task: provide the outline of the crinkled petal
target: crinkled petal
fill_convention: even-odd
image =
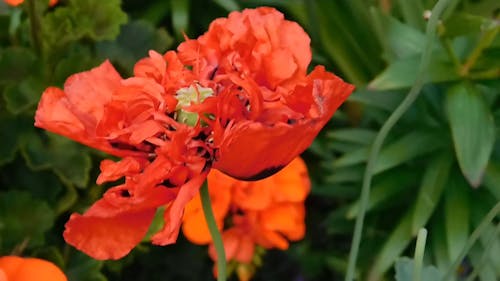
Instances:
[[[64,237],[67,242],[83,252],[96,259],[118,259],[124,256],[134,247],[139,243],[146,233],[158,207],[166,204],[174,200],[175,195],[171,190],[160,187],[148,187],[146,192],[143,187],[140,192],[135,192],[134,185],[126,183],[126,184],[109,189],[103,196],[103,198],[94,203],[89,210],[82,215],[77,214],[73,214],[65,226]]]
[[[43,93],[36,112],[35,119],[35,126],[43,128],[49,131],[69,137],[78,141],[82,138],[85,128],[80,121],[68,107],[69,102],[66,97],[64,91],[55,87],[49,87]]]
[[[185,207],[192,198],[194,198],[203,182],[207,178],[208,170],[194,177],[189,181],[179,188],[179,192],[177,196],[170,206],[165,210],[164,216],[165,224],[162,230],[161,230],[152,237],[152,243],[158,245],[168,245],[176,242],[182,221],[183,213]]]
[[[219,150],[213,167],[233,177],[244,180],[258,180],[270,176],[283,168],[308,147],[339,106],[345,101],[354,88],[353,86],[344,82],[339,78],[327,72],[322,67],[318,67],[309,75],[307,85],[299,87],[289,97],[294,103],[298,103],[293,98],[298,95],[307,95],[312,97],[308,100],[312,103],[307,105],[308,110],[306,118],[285,123],[267,124],[259,122],[247,121],[239,122],[231,126],[226,127],[222,137],[215,138],[215,145]],[[215,131],[216,136],[220,135]]]
[[[122,78],[107,59],[106,61],[99,66],[88,71],[83,72],[70,76],[66,81],[64,85],[64,90],[68,99],[70,104],[69,108],[85,125],[88,129],[95,128],[96,124],[102,119],[104,109],[103,105],[111,100],[114,92],[120,85]]]
[[[155,213],[156,209],[150,209],[139,212],[125,213],[111,217],[84,216],[77,214],[73,214],[65,225],[66,229],[64,235],[66,242],[95,259],[101,260],[112,259],[119,259],[128,254],[142,239],[145,235],[151,223]]]
[[[101,184],[105,182],[112,181],[116,180],[124,176],[131,176],[141,172],[145,164],[145,160],[140,158],[127,157],[117,162],[106,159],[100,162],[100,168],[101,172],[97,179],[96,183]]]

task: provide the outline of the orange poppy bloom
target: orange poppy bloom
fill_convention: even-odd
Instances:
[[[278,171],[309,146],[313,139],[354,88],[320,66],[307,75],[306,70],[311,58],[308,35],[295,23],[285,20],[282,14],[270,7],[230,13],[227,19],[222,18],[214,21],[207,32],[196,40],[188,40],[179,46],[178,51],[169,51],[163,56],[153,51],[134,66],[134,77],[123,79],[108,61],[91,70],[73,75],[66,80],[63,90],[52,86],[43,93],[35,117],[35,126],[45,129],[121,158],[118,162],[103,160],[97,184],[124,179],[124,183],[107,190],[101,199],[82,215],[72,214],[63,235],[68,243],[97,259],[117,259],[127,254],[145,235],[158,207],[166,206],[164,228],[152,237],[152,243],[160,245],[174,243],[179,232],[185,205],[196,195],[211,166],[239,179],[256,180],[269,176]],[[303,215],[303,208],[294,200],[306,195],[291,192],[287,189],[270,194],[238,195],[250,199],[241,208],[248,209],[248,215],[240,223],[258,229],[260,242],[270,247],[286,248],[286,238],[300,237],[301,231],[278,218],[284,211]],[[261,218],[251,213],[261,214],[265,210],[271,218],[260,228],[251,226]],[[267,202],[277,202],[275,208],[268,209]],[[221,213],[227,200],[221,197]]]
[[[212,22],[207,32],[198,38],[182,43],[178,48],[179,56],[184,63],[192,66],[200,81],[212,81],[219,85],[215,89],[218,100],[202,109],[211,112],[215,118],[212,122],[214,146],[216,153],[213,167],[233,177],[245,180],[257,180],[271,175],[285,166],[294,158],[307,148],[338,107],[342,104],[354,88],[320,66],[315,68],[312,73],[307,74],[307,68],[311,60],[310,38],[297,23],[285,20],[283,14],[272,8],[264,7],[255,9],[247,9],[242,12],[233,12],[226,18],[221,18]]]
[[[54,264],[48,261],[36,258],[23,258],[15,256],[4,256],[0,258],[0,281],[31,281],[35,280],[40,281],[66,281],[67,279],[64,273]]]
[[[304,201],[310,190],[310,183],[305,164],[300,158],[296,158],[284,169],[272,176],[262,180],[252,182],[240,181],[230,177],[216,170],[212,170],[208,176],[209,191],[215,215],[219,229],[223,231],[222,235],[227,261],[233,261],[243,264],[251,264],[255,254],[256,247],[287,249],[289,244],[288,240],[295,241],[302,239],[305,233],[305,214]],[[187,239],[196,244],[211,244],[211,239],[206,222],[204,220],[199,196],[197,196],[187,205],[183,221],[183,232]],[[209,248],[209,253],[213,260],[217,259],[212,243]],[[240,272],[248,273],[243,266]],[[224,222],[229,222],[229,225],[224,226]]]
[[[83,215],[73,214],[67,224],[64,236],[68,243],[97,259],[118,259],[127,254],[145,236],[158,206],[168,206],[165,216],[166,226],[153,237],[153,243],[163,245],[175,242],[181,222],[184,206],[198,191],[208,172],[209,164],[207,160],[211,154],[204,141],[197,139],[206,129],[199,126],[194,127],[178,122],[168,114],[174,114],[176,106],[175,90],[191,84],[189,72],[178,61],[174,51],[162,56],[151,51],[151,56],[138,62],[135,69],[135,77],[123,80],[110,63],[106,62],[92,70],[71,76],[66,82],[63,90],[54,87],[48,88],[43,94],[35,118],[35,125],[68,137],[87,145],[123,158],[117,162],[105,160],[101,164],[101,173],[96,181],[100,184],[125,177],[125,183],[110,189]]]
[[[24,2],[24,0],[5,0],[3,1],[9,5],[14,6],[18,6]],[[49,0],[49,6],[53,6],[57,4],[58,2],[58,0]]]

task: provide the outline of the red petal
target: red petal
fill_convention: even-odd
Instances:
[[[140,152],[115,148],[111,146],[107,139],[97,136],[96,133],[100,121],[110,118],[109,113],[104,119],[103,115],[106,108],[104,104],[110,101],[114,90],[121,84],[121,79],[119,75],[109,62],[107,61],[92,70],[72,75],[66,82],[64,91],[54,87],[50,87],[46,89],[41,98],[35,117],[35,126],[46,129],[47,130],[67,137],[91,147],[122,157],[131,155],[144,156],[144,153]],[[117,125],[115,121],[113,125]]]
[[[219,148],[218,157],[213,167],[233,177],[244,180],[258,180],[271,175],[280,170],[309,146],[322,128],[329,120],[335,111],[347,98],[354,88],[353,86],[344,82],[334,75],[325,71],[323,67],[317,67],[307,78],[307,85],[296,87],[295,91],[285,98],[292,107],[300,108],[305,117],[298,120],[290,120],[295,123],[289,124],[280,122],[268,124],[259,122],[245,121],[239,122],[231,126],[226,127],[224,132],[214,132],[215,147]],[[298,98],[305,95],[310,97],[306,99]],[[215,126],[214,130],[220,129]]]
[[[107,59],[106,61],[99,66],[88,71],[72,75],[66,81],[64,87],[67,98],[70,103],[69,109],[73,111],[76,116],[89,128],[95,128],[96,124],[102,119],[103,110],[103,105],[111,100],[113,93],[120,85],[122,78]]]
[[[155,213],[155,209],[150,209],[141,212],[125,213],[111,217],[101,217],[73,214],[65,225],[66,229],[64,235],[65,241],[95,259],[101,260],[112,259],[119,259],[128,254],[142,239],[146,233],[153,218]]]
[[[221,143],[218,145],[219,149],[218,153],[219,157],[214,164],[215,168],[233,177],[243,180],[259,180],[269,176],[277,172],[287,165],[291,160],[301,153],[310,145],[322,126],[318,122],[306,121],[292,126],[284,123],[279,123],[274,126],[268,126],[261,123],[247,121],[240,123],[229,129]]]
[[[112,181],[116,180],[124,176],[130,176],[139,173],[143,168],[145,164],[145,160],[140,158],[127,157],[117,162],[106,159],[100,162],[100,168],[101,172],[97,179],[96,183],[101,184],[105,182]]]
[[[182,221],[184,208],[188,203],[198,192],[200,187],[207,176],[208,172],[205,172],[195,177],[182,186],[180,188],[176,198],[172,204],[168,208],[165,212],[164,215],[165,224],[162,230],[161,230],[152,237],[152,243],[158,245],[168,245],[176,242]]]
[[[83,215],[73,214],[70,219],[66,224],[64,235],[66,242],[72,245],[95,259],[118,259],[124,256],[141,241],[147,231],[156,211],[156,208],[172,201],[175,195],[171,190],[155,186],[147,187],[137,186],[139,192],[135,192],[134,185],[126,183],[125,185],[115,187],[108,190],[103,196],[103,198],[98,201]]]
[[[49,87],[43,93],[36,112],[35,119],[35,126],[43,128],[52,132],[66,136],[76,140],[81,140],[81,137],[85,129],[83,125],[68,107],[69,102],[66,97],[64,91],[58,88],[53,87]]]

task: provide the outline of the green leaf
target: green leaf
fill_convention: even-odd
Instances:
[[[0,137],[1,141],[0,150],[0,166],[13,160],[16,152],[19,146],[19,142],[22,137],[26,132],[26,128],[30,128],[33,122],[31,118],[26,118],[13,116],[7,113],[0,113]]]
[[[412,239],[413,235],[412,236],[411,221],[412,212],[410,209],[401,219],[396,227],[389,236],[386,240],[377,256],[373,265],[370,270],[367,280],[380,280],[381,276],[389,269],[392,267],[394,263],[398,258],[404,250],[410,243]]]
[[[485,232],[480,238],[481,244],[484,249],[488,249],[489,251],[487,258],[489,264],[491,264],[496,271],[496,275],[500,277],[500,237],[498,227],[491,223],[487,228]]]
[[[79,252],[74,252],[68,262],[65,272],[69,280],[74,281],[106,281],[107,279],[101,272],[102,267],[103,263],[102,261],[95,260]]]
[[[10,47],[5,49],[0,49],[0,85],[9,82],[19,82],[27,76],[33,73],[34,68],[36,70],[38,66],[37,64],[38,62],[36,55],[29,49],[20,47]]]
[[[384,48],[384,56],[389,63],[395,60],[409,57],[420,54],[423,51],[425,43],[425,36],[423,32],[408,25],[402,23],[391,16],[377,9],[371,9],[371,13],[380,41]]]
[[[362,147],[356,150],[345,154],[340,157],[333,162],[333,167],[335,168],[339,168],[346,167],[366,162],[369,154],[369,148],[367,147]]]
[[[446,96],[445,108],[451,130],[456,156],[462,172],[471,186],[476,187],[480,185],[492,151],[495,139],[495,126],[491,112],[481,93],[476,90],[472,85],[461,83],[449,89]]]
[[[173,42],[173,38],[169,35],[165,29],[157,29],[150,23],[146,21],[133,21],[122,26],[120,34],[115,41],[103,41],[96,44],[97,52],[98,56],[102,58],[108,58],[129,72],[133,69],[134,64],[140,59],[148,55],[148,50],[154,50],[160,53],[164,52],[170,47]]]
[[[45,83],[38,78],[32,76],[23,80],[19,83],[11,84],[5,88],[3,95],[6,102],[6,107],[10,112],[14,114],[18,114],[29,109],[33,109],[35,104],[36,105],[40,98],[41,94],[45,88]]]
[[[155,215],[151,224],[148,230],[148,231],[142,240],[142,241],[147,242],[151,241],[151,237],[156,233],[162,229],[165,223],[164,216],[165,207],[161,207],[156,210],[156,211]]]
[[[36,249],[33,253],[32,255],[35,257],[43,259],[52,262],[60,268],[65,268],[65,263],[64,258],[61,252],[57,247],[53,246],[44,246],[46,247]]]
[[[393,92],[385,91],[376,91],[365,89],[358,89],[349,97],[349,101],[362,103],[368,106],[382,109],[391,112],[400,104],[404,97],[404,95],[399,91],[391,91]]]
[[[386,146],[382,149],[376,163],[374,170],[374,174],[377,174],[404,163],[414,158],[428,153],[436,149],[441,145],[438,140],[440,137],[435,134],[430,132],[420,131],[414,131],[406,135]],[[367,147],[363,147],[359,149],[345,154],[334,162],[334,167],[339,168],[361,163],[367,160],[369,151]]]
[[[190,0],[171,0],[172,14],[172,21],[174,32],[178,39],[182,39],[182,35],[188,31],[189,17]]]
[[[91,160],[87,150],[82,146],[73,141],[61,136],[56,135],[48,132],[48,139],[44,142],[37,134],[32,134],[28,137],[22,150],[27,162],[31,168],[36,170],[52,168],[56,174],[60,177],[63,182],[67,184],[74,184],[79,187],[85,187],[89,180],[89,174],[91,167]]]
[[[362,145],[368,145],[372,143],[376,135],[375,131],[369,129],[357,128],[351,128],[347,129],[340,129],[332,131],[327,133],[327,137],[333,139],[334,141],[336,140],[349,142]]]
[[[384,203],[388,201],[392,198],[399,194],[404,190],[411,187],[411,186],[417,178],[415,172],[406,170],[401,170],[401,169],[389,175],[380,175],[382,178],[375,183],[373,185],[366,211],[368,211],[383,207]],[[358,199],[351,205],[347,212],[346,216],[348,219],[352,219],[356,217],[358,213],[360,205],[360,200]]]
[[[487,167],[484,178],[483,183],[483,184],[491,193],[498,200],[500,200],[500,164],[496,162],[492,161],[490,161]]]
[[[498,276],[495,271],[494,265],[493,265],[488,262],[486,262],[482,259],[485,249],[479,245],[475,245],[470,251],[469,256],[471,263],[474,268],[479,268],[478,275],[479,278],[473,280],[490,281],[499,281]]]
[[[238,1],[230,0],[214,0],[215,4],[216,3],[227,11],[229,12],[234,11],[241,10],[240,5],[236,2]]]
[[[338,183],[355,182],[359,182],[361,181],[363,176],[363,172],[361,168],[356,166],[357,167],[351,167],[336,169],[332,174],[325,177],[325,181],[329,183],[335,184]]]
[[[379,49],[378,42],[370,28],[371,26],[364,16],[364,11],[351,6],[353,1],[344,2],[334,1],[306,1],[306,6],[309,11],[310,17],[314,19],[311,25],[312,32],[318,35],[318,40],[326,53],[333,62],[340,68],[346,79],[358,85],[362,85],[366,83],[374,73],[378,72],[381,64],[378,58]]]
[[[397,166],[417,157],[428,153],[435,150],[442,145],[439,140],[439,134],[438,134],[421,130],[412,132],[404,136],[382,149],[374,169],[374,174],[376,174]]]
[[[481,16],[466,13],[462,12],[458,12],[452,14],[444,23],[444,36],[451,38],[459,36],[471,34],[476,33],[480,33],[482,25],[487,25],[491,20]]]
[[[1,243],[5,249],[11,249],[15,246],[21,243],[26,239],[30,246],[35,246],[42,245],[44,240],[44,233],[52,228],[55,218],[53,210],[43,201],[32,197],[30,193],[17,191],[0,192],[0,237],[2,237]]]
[[[449,256],[451,260],[455,260],[465,246],[467,242],[469,234],[469,225],[470,221],[469,206],[469,188],[466,182],[456,174],[452,178],[450,185],[447,189],[444,204],[446,235],[446,239]]]
[[[403,257],[396,261],[395,268],[395,273],[396,271],[395,277],[396,281],[413,281],[413,276],[414,260],[407,257]],[[422,270],[421,280],[430,281],[440,281],[443,275],[436,267],[431,265],[432,266],[424,266]]]
[[[2,180],[2,185],[10,187],[13,190],[17,190],[25,192],[29,192],[32,196],[47,202],[54,210],[64,188],[64,187],[59,178],[55,174],[50,171],[34,171],[28,167],[25,160],[21,157],[16,157],[14,161],[4,166],[0,170],[0,177]]]
[[[329,197],[339,199],[351,199],[356,198],[359,194],[359,190],[358,190],[354,188],[350,185],[340,185],[336,184],[334,189],[331,185],[313,185],[313,187],[311,191],[311,194],[320,196],[325,197]]]
[[[440,199],[447,182],[452,162],[452,158],[448,154],[444,153],[430,160],[427,166],[420,186],[418,195],[415,202],[415,206],[412,221],[412,233],[416,234],[419,229],[425,226],[432,215]]]
[[[401,0],[397,0],[397,3],[402,13],[404,19],[406,23],[415,28],[422,29],[424,28],[424,20],[423,16],[424,8],[421,1],[413,1]]]
[[[442,271],[447,271],[452,262],[448,256],[448,252],[446,240],[446,235],[442,217],[439,215],[442,215],[440,211],[433,221],[432,226],[430,234],[431,238],[433,254],[435,262],[438,268]]]
[[[90,47],[80,44],[74,43],[69,45],[64,49],[64,53],[58,53],[57,61],[53,75],[53,80],[57,83],[63,85],[66,79],[70,76],[76,73],[88,70],[100,64],[103,60],[96,58],[92,51]]]
[[[368,88],[374,90],[385,90],[405,88],[409,88],[414,84],[417,73],[420,60],[420,55],[410,57],[398,60],[392,63],[373,80],[369,83]],[[428,68],[426,81],[436,83],[441,82],[454,81],[460,78],[453,64],[446,55],[440,52],[434,52],[433,57],[432,66]]]
[[[49,46],[64,46],[70,42],[84,38],[88,38],[95,41],[106,40],[113,40],[119,33],[119,27],[127,21],[127,16],[121,9],[121,0],[109,0],[105,1],[97,0],[88,0],[84,1],[78,0],[69,0],[68,6],[56,8],[53,13],[47,13],[43,21],[43,38]]]
[[[68,210],[77,202],[78,198],[78,194],[76,190],[72,184],[66,184],[65,187],[66,187],[66,191],[64,195],[58,201],[55,210],[57,214],[61,214],[66,211]]]

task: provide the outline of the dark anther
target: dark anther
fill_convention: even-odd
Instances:
[[[198,147],[196,152],[198,156],[199,156],[205,159],[209,160],[211,157],[211,156],[210,152],[206,149],[202,147]]]
[[[234,212],[235,215],[240,215],[241,216],[245,214],[243,210],[239,208],[237,208]]]
[[[198,134],[198,135],[194,137],[194,139],[199,140],[205,140],[208,136],[206,132],[202,131]]]
[[[131,195],[128,190],[124,189],[120,191],[120,196],[123,197],[127,198],[131,197]]]
[[[292,125],[297,123],[297,120],[293,119],[288,119],[287,122],[287,124]]]
[[[211,74],[210,73],[209,80],[213,80],[217,71],[218,71],[218,67],[219,66],[215,67]]]
[[[212,161],[207,160],[206,162],[205,160],[204,168],[203,166],[202,172],[204,172],[210,169],[211,169],[212,163]]]
[[[164,181],[160,184],[168,188],[173,188],[177,187],[177,186],[171,183],[169,179],[168,179]]]
[[[284,165],[280,166],[267,168],[256,174],[252,176],[248,177],[235,177],[241,180],[250,181],[255,181],[263,179],[268,177],[276,173],[286,166]]]
[[[109,144],[114,148],[128,150],[135,151],[139,151],[138,148],[132,145],[128,144],[118,141],[109,141]]]

